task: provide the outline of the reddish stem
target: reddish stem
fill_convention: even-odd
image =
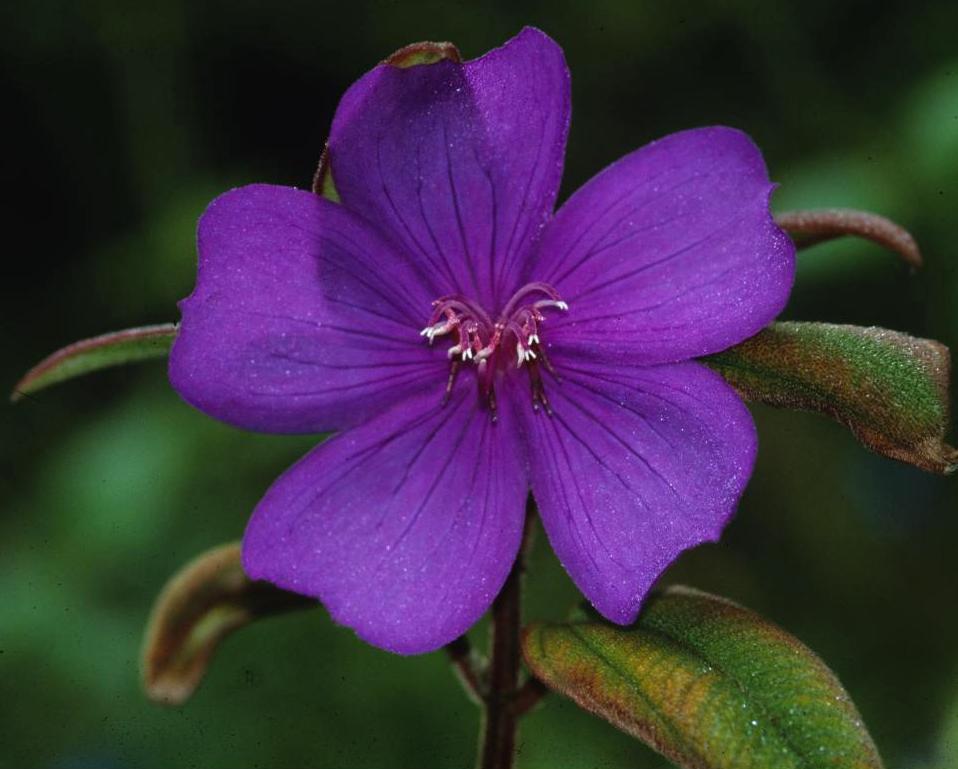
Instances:
[[[478,765],[480,769],[511,769],[514,761],[517,718],[513,702],[519,683],[520,649],[519,633],[520,627],[522,550],[506,582],[492,606],[492,634],[489,679],[489,689],[484,700],[484,706],[481,751]]]

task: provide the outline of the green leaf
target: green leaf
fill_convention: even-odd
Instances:
[[[158,702],[171,705],[182,704],[192,695],[204,676],[213,654],[222,640],[236,630],[259,618],[298,609],[318,606],[315,600],[279,589],[268,583],[250,581],[242,570],[239,543],[231,543],[206,552],[187,565],[170,580],[157,598],[146,630],[141,661],[143,686],[148,696]]]
[[[820,412],[846,425],[865,446],[880,454],[935,472],[948,473],[958,468],[958,451],[944,442],[948,426],[949,350],[939,343],[884,329],[817,323],[782,322],[774,324],[743,343],[703,360],[727,379],[745,399],[779,407]]]
[[[878,769],[882,763],[856,709],[835,676],[807,647],[769,622],[729,601],[685,588],[674,587],[650,598],[635,626],[621,627],[597,620],[550,624],[534,623],[523,630],[523,653],[530,668],[545,684],[573,699],[577,704],[645,742],[681,767],[696,769]]]
[[[160,324],[113,332],[74,343],[55,352],[33,367],[16,385],[10,399],[15,402],[23,397],[60,382],[110,367],[167,356],[176,334],[176,324]]]

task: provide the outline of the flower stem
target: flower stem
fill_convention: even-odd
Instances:
[[[517,717],[521,717],[535,707],[544,696],[548,693],[548,689],[543,682],[534,677],[529,677],[523,685],[519,688],[513,701],[514,710]]]
[[[530,691],[537,688],[531,678],[521,686],[519,677],[521,653],[519,631],[522,625],[522,578],[526,568],[526,555],[532,545],[532,533],[535,528],[536,508],[530,497],[526,510],[526,523],[516,560],[504,584],[492,604],[492,636],[489,646],[489,664],[480,680],[482,687],[482,729],[479,739],[479,758],[478,769],[511,769],[516,751],[516,730],[521,716],[535,704],[541,693]]]
[[[521,578],[523,555],[523,547],[504,586],[492,605],[492,630],[489,687],[484,700],[484,706],[479,769],[511,769],[514,760],[517,716],[512,703],[519,681],[519,647]]]
[[[482,705],[485,695],[483,663],[479,661],[470,644],[468,637],[464,635],[447,644],[445,649],[468,696],[476,703]]]

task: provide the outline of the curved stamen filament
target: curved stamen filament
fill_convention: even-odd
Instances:
[[[558,293],[553,287],[548,284],[539,282],[532,282],[524,286],[517,291],[507,303],[501,314],[505,317],[509,317],[514,311],[519,304],[520,300],[533,293],[544,293],[549,299],[537,302],[535,306],[540,304],[544,301],[549,306],[554,306],[564,310],[568,310],[568,305],[562,301]]]
[[[495,395],[493,389],[493,369],[489,364],[496,359],[506,337],[514,338],[517,368],[527,366],[532,384],[533,403],[537,409],[540,403],[549,411],[541,374],[538,364],[540,360],[547,370],[554,373],[542,346],[539,326],[547,319],[542,311],[552,309],[565,311],[569,308],[553,287],[544,283],[533,282],[522,287],[509,299],[495,324],[482,307],[467,297],[457,294],[444,296],[433,302],[433,311],[428,324],[420,333],[431,345],[436,337],[456,332],[456,341],[447,352],[452,364],[446,391],[448,397],[462,363],[472,361],[477,367],[479,388],[491,411],[495,414]]]
[[[482,307],[467,298],[460,295],[448,295],[433,301],[434,312],[430,322],[433,323],[444,314],[452,313],[463,316],[471,316],[487,325],[491,325],[492,321]]]

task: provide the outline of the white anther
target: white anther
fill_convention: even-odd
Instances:
[[[521,367],[524,362],[530,361],[536,359],[537,357],[536,353],[530,349],[524,347],[521,342],[517,344],[517,367]]]
[[[547,308],[556,308],[563,311],[567,311],[569,307],[567,303],[561,300],[540,300],[532,305],[535,310]]]
[[[429,344],[432,344],[435,338],[448,333],[455,328],[456,323],[447,320],[425,328],[420,331],[420,335],[427,337]]]
[[[462,351],[461,357],[462,361],[472,360],[474,356],[471,347]]]
[[[538,344],[540,340],[537,334],[533,334],[528,337],[528,344],[532,345],[533,344]]]

